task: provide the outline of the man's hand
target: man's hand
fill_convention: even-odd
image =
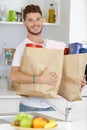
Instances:
[[[49,72],[49,69],[47,68],[45,68],[43,72],[38,76],[37,77],[37,83],[46,84],[52,85],[55,86],[58,81],[58,75],[54,72]]]

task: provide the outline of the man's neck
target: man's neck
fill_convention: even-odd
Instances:
[[[42,44],[44,43],[43,39],[41,35],[28,35],[27,38],[33,42],[37,43]]]

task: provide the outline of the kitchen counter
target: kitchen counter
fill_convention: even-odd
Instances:
[[[48,130],[86,130],[87,128],[86,122],[87,120],[84,122],[85,121],[81,121],[77,120],[79,121],[67,122],[57,122],[58,126],[56,128],[50,129]],[[0,129],[3,130],[7,130],[5,129],[10,130],[17,130],[9,124],[0,124]],[[28,130],[29,130],[29,129],[28,128]]]
[[[53,129],[54,130],[86,130],[87,128],[87,122],[86,124],[87,120],[87,113],[86,115],[87,111],[86,113],[87,109],[87,98],[83,98],[83,100],[81,101],[79,101],[72,103],[72,122],[66,122],[62,120],[57,120],[58,126],[57,128]],[[9,125],[11,124],[5,124],[7,123],[3,124],[1,122],[0,126],[0,129],[3,130],[7,130],[5,129],[10,130],[15,130],[15,128],[11,126]],[[38,112],[45,115],[51,116],[55,117],[54,116],[57,118],[60,118],[58,117],[58,113],[51,111],[47,112]],[[0,121],[2,119],[3,115],[0,115]],[[61,106],[63,103],[64,102],[61,102]]]
[[[50,110],[48,113],[46,112],[47,113],[43,112],[43,114],[41,114],[42,115],[44,116],[45,115],[45,116],[48,115],[49,118],[51,119],[55,119],[57,124],[59,125],[56,128],[53,128],[52,130],[63,130],[64,129],[64,130],[67,130],[67,125],[66,124],[68,124],[68,122],[62,121],[54,117],[54,118],[51,117],[55,115],[55,112],[51,112]],[[2,121],[2,124],[0,124],[0,128],[1,130],[6,130],[7,129],[7,130],[15,130],[15,128],[13,126],[10,125],[11,123],[6,123],[6,121],[9,121],[10,122],[11,120],[13,120],[14,116],[6,116],[4,115],[4,116],[0,116],[0,123]],[[37,113],[37,112],[30,112],[36,114],[37,115],[41,113]],[[4,123],[3,121],[5,121]],[[69,124],[71,124],[70,122]],[[39,115],[40,116],[40,115]],[[49,116],[50,116],[50,117]],[[3,120],[2,120],[3,119]],[[5,119],[5,120],[4,119]],[[65,128],[66,128],[66,129]]]
[[[17,95],[15,91],[7,91],[5,92],[0,92],[0,98],[21,98],[21,96]]]
[[[0,113],[4,113],[17,112],[19,111],[19,105],[21,97],[22,96],[16,95],[16,92],[11,91],[7,91],[5,92],[0,92]]]

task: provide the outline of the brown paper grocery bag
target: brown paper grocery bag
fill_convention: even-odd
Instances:
[[[87,62],[87,54],[85,53],[86,54],[81,54],[65,55],[64,57],[64,61],[63,70],[61,82],[60,87],[58,94],[65,98],[66,99],[70,101],[72,101],[81,100],[82,98],[80,90],[80,83],[84,75],[85,70],[85,66]]]
[[[27,74],[34,75],[39,75],[47,66],[50,72],[56,72],[58,75],[58,84],[57,82],[56,86],[52,86],[47,84],[20,84],[18,88],[17,89],[17,94],[23,95],[26,96],[35,96],[49,98],[55,98],[57,97],[57,93],[59,88],[62,74],[63,60],[63,50],[52,49],[40,48],[33,48],[25,47],[24,53],[22,61],[20,70],[25,73]]]

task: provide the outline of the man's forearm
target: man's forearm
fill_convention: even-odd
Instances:
[[[26,74],[20,71],[16,72],[12,72],[12,75],[10,77],[11,81],[16,82],[28,84],[31,83],[29,84],[33,83],[38,83],[41,84],[42,83],[40,79],[40,76],[35,76],[34,82],[33,81],[33,75]]]
[[[32,75],[29,75],[19,71],[17,72],[12,72],[12,73],[10,77],[11,81],[15,82],[24,83],[29,84],[27,83],[32,83]]]
[[[49,73],[48,68],[44,69],[44,71],[38,75],[36,76],[37,75],[33,75],[35,76],[27,74],[20,71],[20,68],[16,67],[13,67],[11,70],[11,72],[10,77],[11,81],[16,82],[27,84],[31,83],[29,84],[33,83],[44,84],[54,85],[52,86],[56,85],[56,84],[58,80],[58,75],[54,72]]]

